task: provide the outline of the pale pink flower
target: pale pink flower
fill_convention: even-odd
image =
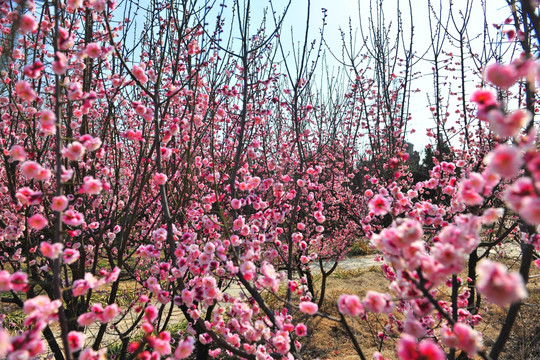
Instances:
[[[10,150],[9,154],[12,160],[17,161],[25,161],[27,156],[27,154],[23,146],[17,145],[13,145]]]
[[[67,264],[71,264],[75,262],[79,259],[80,255],[79,251],[74,249],[65,249],[63,253],[63,263]]]
[[[23,15],[22,15],[19,20],[19,26],[18,30],[21,34],[26,35],[24,34],[35,32],[38,28],[38,24],[34,16],[28,13]]]
[[[132,72],[135,77],[140,83],[144,85],[148,81],[148,77],[145,72],[144,68],[142,66],[134,65],[132,69]]]
[[[28,275],[25,273],[19,271],[14,273],[10,276],[10,285],[12,290],[17,291],[22,291],[27,287],[28,279]]]
[[[484,74],[487,81],[498,87],[502,89],[509,89],[518,79],[519,75],[516,69],[513,65],[503,65],[498,63],[494,63],[486,67]]]
[[[52,198],[51,205],[51,209],[54,211],[60,212],[64,211],[67,207],[69,202],[66,196],[60,195],[62,196],[56,196]]]
[[[533,196],[528,196],[523,198],[521,206],[521,211],[519,211],[519,214],[522,219],[529,224],[534,225],[540,225],[540,198]]]
[[[89,176],[88,176],[83,179],[84,183],[82,188],[83,192],[89,195],[97,195],[101,192],[103,187],[102,183],[99,179],[95,179]]]
[[[352,295],[342,294],[338,300],[338,308],[341,313],[347,315],[354,316],[365,315],[364,307],[358,296]]]
[[[391,300],[389,294],[385,294],[369,290],[363,300],[363,304],[365,308],[372,312],[377,313],[391,313],[393,309],[394,305]]]
[[[93,312],[89,312],[83,314],[78,317],[77,321],[80,326],[89,326],[96,322],[97,318],[97,315]]]
[[[56,57],[54,62],[53,60],[52,68],[53,72],[57,75],[61,75],[65,73],[68,69],[68,61],[67,56],[63,53],[58,51],[57,53],[56,51]]]
[[[67,9],[69,12],[73,12],[83,6],[83,1],[81,0],[67,0]]]
[[[86,148],[79,142],[78,141],[74,141],[65,148],[63,150],[63,156],[67,158],[72,161],[76,161],[80,159],[84,156]]]
[[[45,109],[41,111],[40,122],[40,130],[47,136],[54,135],[56,132],[56,117],[53,111],[52,111],[48,109]]]
[[[519,273],[508,273],[506,267],[499,263],[484,259],[477,265],[478,281],[477,286],[479,293],[485,296],[488,301],[498,305],[503,306],[517,302],[527,297],[527,293],[523,279]]]
[[[42,167],[40,164],[34,161],[25,161],[20,165],[20,169],[23,176],[28,179],[32,179],[36,177]]]
[[[489,165],[492,171],[504,178],[512,178],[518,174],[524,162],[520,150],[516,146],[510,145],[500,145],[485,157],[484,162]]]
[[[40,252],[46,257],[51,259],[55,259],[59,258],[62,253],[63,247],[64,247],[62,243],[57,243],[51,244],[45,241],[40,243]]]
[[[96,351],[91,348],[87,348],[83,350],[82,350],[80,354],[79,355],[79,360],[106,360],[106,355],[107,349],[105,348]]]
[[[85,54],[89,57],[95,59],[101,56],[101,47],[99,44],[95,43],[89,43],[86,47],[84,51]]]
[[[194,345],[195,341],[194,338],[190,336],[180,342],[177,348],[174,353],[175,359],[185,359],[189,357],[192,353],[194,349]]]
[[[441,338],[444,345],[465,351],[470,356],[474,356],[479,351],[483,349],[482,338],[481,334],[467,325],[462,323],[456,323],[451,330],[445,326],[441,330]]]
[[[7,354],[12,352],[13,351],[13,347],[11,343],[10,342],[10,336],[8,332],[2,328],[0,328],[0,358],[4,358]]]
[[[106,323],[110,322],[115,316],[119,314],[121,310],[119,306],[116,304],[112,304],[105,307],[102,312],[98,314],[98,318],[101,322]]]
[[[36,100],[37,96],[30,83],[26,82],[28,81],[21,80],[16,83],[15,88],[15,89],[17,93],[22,99],[30,102]]]
[[[38,213],[33,215],[29,218],[28,219],[28,225],[32,228],[39,231],[46,227],[48,225],[48,221],[46,217],[45,217],[41,214]]]
[[[154,182],[158,185],[160,186],[165,185],[168,179],[167,175],[163,173],[156,173],[154,176]]]
[[[316,314],[318,310],[318,306],[315,303],[307,301],[302,301],[304,302],[300,302],[299,307],[300,311],[303,313],[309,314],[310,315],[314,315]]]

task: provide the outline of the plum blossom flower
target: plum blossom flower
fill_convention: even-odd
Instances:
[[[85,55],[93,59],[100,57],[101,53],[101,47],[99,44],[95,43],[89,43],[86,47],[84,51]]]
[[[55,259],[59,258],[59,257],[62,253],[62,252],[64,245],[61,243],[57,243],[51,244],[45,241],[40,243],[40,252],[46,257],[54,260]]]
[[[85,340],[85,336],[84,333],[76,331],[72,331],[68,333],[68,341],[70,350],[73,352],[80,350],[84,345]]]
[[[518,79],[519,75],[516,69],[513,65],[505,65],[497,63],[489,65],[485,68],[484,73],[486,80],[496,86],[502,89],[509,89]]]
[[[365,312],[364,307],[358,296],[352,295],[342,294],[338,300],[338,308],[340,313],[351,316],[356,316],[363,315]]]
[[[63,263],[67,264],[71,264],[75,262],[79,259],[80,255],[80,253],[78,250],[74,249],[65,249],[63,253]]]
[[[422,359],[429,360],[446,360],[446,355],[444,352],[436,343],[429,339],[422,340],[418,344],[413,336],[407,334],[403,334],[397,344],[397,353],[399,360],[418,360]]]
[[[17,161],[25,161],[27,156],[27,154],[23,146],[17,145],[13,145],[10,150],[9,154],[12,160]]]
[[[62,195],[60,196],[56,196],[52,198],[51,205],[51,209],[54,211],[60,212],[64,211],[67,207],[69,202],[66,196]]]
[[[65,73],[68,69],[68,61],[67,56],[63,53],[58,51],[57,53],[56,51],[56,56],[55,60],[52,65],[52,69],[55,74],[57,75],[61,75]]]
[[[15,86],[15,90],[17,93],[22,99],[30,102],[36,100],[37,96],[30,83],[26,81],[22,80],[17,82]]]
[[[35,214],[28,218],[28,225],[32,228],[39,231],[46,227],[48,225],[48,221],[46,217],[45,217],[41,214]]]
[[[370,211],[374,213],[376,215],[383,215],[387,214],[390,208],[390,204],[388,199],[385,197],[379,194],[377,194],[370,200],[368,204]]]
[[[444,326],[441,330],[441,335],[442,343],[447,346],[460,349],[464,351],[470,356],[474,356],[478,351],[483,349],[482,338],[481,334],[467,325],[462,323],[456,323],[452,329]]]
[[[299,307],[300,311],[303,313],[309,314],[310,315],[314,315],[316,314],[318,310],[318,306],[315,303],[307,301],[302,301],[304,302],[300,302]]]
[[[523,279],[518,272],[508,273],[506,267],[499,263],[484,259],[477,265],[478,280],[477,287],[479,292],[489,301],[500,306],[508,305],[520,301],[528,296]]]
[[[47,136],[54,135],[56,132],[56,116],[54,112],[48,109],[45,109],[41,111],[40,122],[40,130]]]
[[[168,179],[167,175],[163,173],[156,173],[154,176],[154,182],[158,185],[160,186],[165,185]]]
[[[76,161],[80,159],[84,156],[86,150],[84,146],[79,142],[78,141],[74,141],[65,148],[62,150],[63,156],[72,161]]]
[[[66,211],[62,217],[62,221],[66,224],[72,226],[77,226],[81,225],[84,221],[84,219],[83,214],[80,213],[74,210],[70,210],[72,209]]]
[[[529,224],[534,225],[540,225],[540,198],[535,196],[527,196],[523,198],[522,205],[522,211],[519,212],[519,214],[523,220]]]
[[[389,294],[384,294],[374,291],[369,290],[363,300],[363,304],[366,309],[375,313],[391,313],[394,306],[392,302]]]
[[[93,178],[89,176],[87,176],[83,179],[84,183],[82,189],[83,192],[89,195],[97,195],[101,192],[103,187],[102,182],[98,179]]]
[[[19,26],[18,30],[21,34],[26,35],[24,34],[35,32],[38,28],[38,24],[34,16],[28,13],[23,15],[22,15],[19,20]]]
[[[189,357],[192,353],[194,349],[194,345],[195,341],[194,338],[190,336],[180,342],[177,348],[174,353],[175,359],[185,359]]]
[[[511,178],[517,175],[522,166],[524,161],[520,151],[516,146],[510,145],[498,145],[495,150],[491,152],[485,157],[484,161],[497,174],[504,178]]]

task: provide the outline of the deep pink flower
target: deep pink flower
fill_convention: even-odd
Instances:
[[[28,225],[32,228],[39,231],[46,227],[48,225],[48,221],[46,217],[45,217],[41,214],[38,213],[33,215],[29,218],[28,219]]]

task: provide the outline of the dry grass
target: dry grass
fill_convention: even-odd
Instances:
[[[540,360],[540,270],[533,266],[531,273],[532,278],[527,287],[530,295],[522,307],[518,318],[515,324],[509,341],[500,359],[505,360]],[[358,359],[358,355],[341,324],[321,317],[309,320],[309,336],[303,343],[305,359],[332,359],[339,360]],[[368,289],[387,293],[388,282],[377,267],[349,271],[339,270],[329,278],[326,299],[321,311],[334,317],[338,317],[336,302],[339,295],[344,293],[355,294],[362,298]],[[388,337],[381,346],[377,334],[387,324],[387,317],[370,313],[367,320],[347,319],[357,337],[366,358],[371,359],[374,352],[379,351],[389,359],[397,359],[395,352],[395,345],[397,338]],[[505,317],[507,309],[483,302],[481,312],[483,319],[477,330],[482,332],[487,351],[493,345]],[[449,290],[443,286],[440,295],[442,299],[449,300]],[[401,314],[394,312],[397,319],[403,318]]]

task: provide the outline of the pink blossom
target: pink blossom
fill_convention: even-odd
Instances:
[[[65,148],[64,148],[62,153],[64,157],[72,161],[76,161],[80,159],[84,156],[86,148],[79,142],[78,141],[74,141]]]
[[[13,145],[10,150],[9,153],[10,157],[15,161],[24,161],[26,160],[27,154],[23,146],[17,145]]]
[[[99,349],[101,350],[96,351],[91,348],[87,348],[83,350],[82,350],[80,354],[79,355],[79,360],[106,360],[106,354],[107,348]]]
[[[390,204],[387,198],[379,194],[377,194],[370,200],[368,204],[370,211],[371,211],[376,215],[384,215],[388,213]]]
[[[304,302],[300,302],[299,307],[300,311],[307,314],[311,315],[315,315],[316,314],[318,310],[318,306],[315,303],[307,301],[302,301]]]
[[[116,304],[112,304],[107,306],[106,306],[101,313],[97,314],[98,318],[101,322],[106,323],[110,322],[115,316],[119,314],[121,310],[119,306]]]
[[[10,275],[8,271],[4,270],[0,270],[0,291],[9,291],[11,290],[10,281]]]
[[[61,75],[65,73],[68,69],[68,60],[66,55],[62,52],[58,51],[57,53],[56,51],[56,56],[55,60],[52,65],[52,68],[53,72],[57,75]]]
[[[64,247],[62,243],[57,243],[51,244],[45,241],[40,243],[40,252],[46,257],[52,259],[57,259],[62,253],[63,247]]]
[[[86,47],[84,51],[85,54],[89,57],[93,59],[100,57],[101,53],[101,47],[99,44],[95,43],[89,43]]]
[[[486,67],[484,73],[487,81],[502,89],[508,89],[517,81],[518,77],[518,73],[516,69],[513,65],[503,65],[498,63],[494,63]]]
[[[363,304],[365,308],[372,312],[377,313],[391,313],[394,306],[389,295],[390,294],[384,294],[374,291],[369,290],[363,300]]]
[[[306,325],[302,323],[298,323],[295,328],[295,332],[297,336],[302,337],[307,335],[307,329]]]
[[[30,83],[22,80],[16,83],[15,88],[15,89],[17,93],[22,99],[30,102],[36,100],[37,96]]]
[[[56,132],[56,117],[53,111],[52,111],[48,109],[44,109],[41,113],[40,120],[40,130],[47,136],[54,135]]]
[[[34,161],[26,161],[21,164],[20,168],[22,175],[28,179],[32,179],[36,177],[42,167],[40,164]]]
[[[508,273],[504,265],[485,259],[477,265],[478,280],[477,287],[479,292],[486,297],[487,300],[497,305],[502,306],[517,302],[527,297],[527,293],[523,279],[519,273]]]
[[[72,209],[66,211],[62,217],[62,221],[66,224],[72,226],[79,226],[84,222],[84,218],[82,214],[74,210],[70,210]]]
[[[342,294],[338,300],[338,308],[341,313],[346,315],[353,316],[365,315],[364,307],[358,296],[352,295]]]
[[[84,345],[85,340],[85,336],[84,333],[76,331],[72,331],[68,333],[68,341],[70,349],[73,352],[80,350]]]
[[[484,160],[486,164],[488,164],[493,171],[504,178],[511,178],[517,175],[523,164],[523,159],[519,150],[516,146],[510,145],[500,145],[495,148],[495,150],[488,154]]]
[[[474,356],[478,351],[483,349],[481,334],[465,324],[461,323],[456,323],[451,330],[444,326],[441,332],[442,343],[447,346],[459,349],[465,351],[470,356]]]
[[[82,189],[84,193],[85,193],[89,195],[97,195],[101,192],[103,187],[102,183],[99,179],[95,179],[89,176],[87,176],[83,179],[84,183]]]
[[[519,214],[523,220],[529,224],[534,225],[540,225],[540,198],[535,196],[527,196],[523,198],[521,206],[522,211],[519,211]]]
[[[26,273],[20,272],[14,272],[10,277],[11,289],[15,291],[22,291],[26,289],[27,287],[28,280],[28,276]]]
[[[67,207],[69,202],[66,196],[60,195],[62,196],[56,196],[52,198],[51,205],[51,209],[54,211],[60,212],[64,211]]]
[[[444,352],[436,343],[429,339],[422,340],[420,343],[417,343],[415,338],[407,334],[403,334],[397,344],[397,353],[399,360],[446,360],[446,355]]]
[[[48,225],[48,221],[46,217],[45,217],[41,214],[38,213],[33,215],[29,218],[28,219],[28,225],[32,228],[39,231],[46,227]]]
[[[144,85],[148,81],[148,77],[145,73],[145,71],[143,67],[142,66],[134,65],[132,69],[132,72],[135,77],[140,83]]]
[[[154,176],[154,182],[159,186],[165,185],[168,179],[167,175],[163,173],[156,173]]]
[[[24,35],[30,32],[31,33],[37,30],[38,28],[38,24],[34,16],[28,13],[23,15],[22,15],[19,20],[19,27],[18,29],[20,33]]]
[[[497,105],[497,94],[493,90],[487,89],[479,89],[474,91],[470,99],[472,102],[476,103],[479,109],[483,109]]]
[[[190,336],[180,342],[177,348],[174,353],[175,359],[185,359],[189,357],[192,353],[194,349],[194,345],[195,341],[194,338]]]
[[[80,255],[79,251],[74,249],[65,249],[63,253],[63,263],[67,264],[71,264],[75,262],[79,259]]]

